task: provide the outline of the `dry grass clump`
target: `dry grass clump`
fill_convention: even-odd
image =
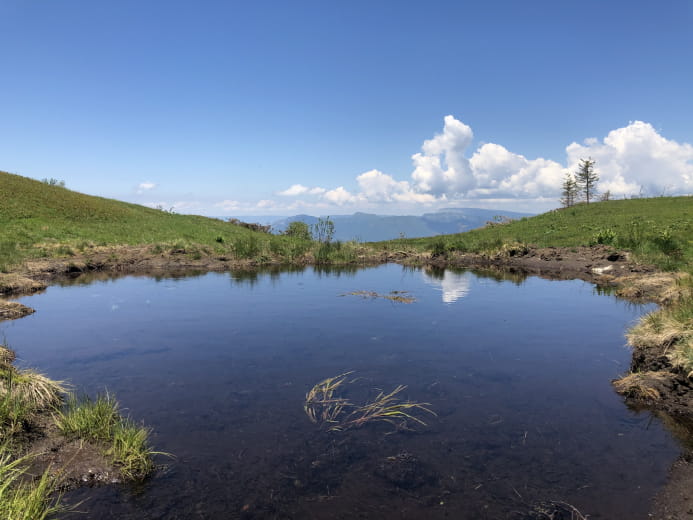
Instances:
[[[67,392],[66,384],[61,381],[54,381],[43,375],[32,370],[18,370],[12,367],[4,369],[0,369],[0,395],[9,395],[24,402],[31,408],[36,410],[40,410],[54,407],[61,403],[63,394]]]
[[[12,365],[16,357],[15,352],[3,345],[0,345],[0,398],[21,403],[23,408],[36,411],[54,407],[61,403],[63,394],[67,391],[65,383],[61,381],[55,381],[31,369],[18,369]]]
[[[618,393],[628,397],[645,400],[659,400],[661,396],[660,388],[670,381],[671,377],[668,373],[648,371],[639,373],[632,373],[613,381],[614,387]]]
[[[395,302],[409,304],[416,302],[416,298],[410,295],[408,291],[392,291],[388,294],[383,294],[372,291],[360,290],[358,291],[354,291],[340,295],[341,296],[359,296],[365,299],[373,299],[380,298],[389,300]]]
[[[684,296],[687,291],[682,282],[685,277],[691,278],[686,274],[682,273],[656,273],[647,275],[628,276],[620,279],[621,286],[616,292],[617,296],[634,300],[640,300],[645,299],[654,300],[662,304],[670,304],[678,301]]]
[[[312,387],[306,395],[304,409],[310,420],[314,423],[326,426],[329,431],[343,431],[354,428],[359,428],[368,423],[385,422],[393,425],[397,429],[409,429],[407,425],[415,423],[426,427],[425,422],[414,414],[421,411],[436,415],[433,411],[429,409],[430,403],[421,403],[409,401],[402,401],[399,396],[407,387],[399,384],[392,392],[386,393],[380,390],[376,396],[362,405],[355,404],[348,399],[337,395],[337,391],[359,380],[359,377],[348,381],[348,376],[354,372],[349,372],[323,380]]]
[[[693,377],[693,298],[685,297],[673,305],[662,308],[644,316],[637,325],[630,329],[627,335],[628,344],[635,347],[660,348],[663,355],[667,357],[675,369],[685,372],[688,377]]]
[[[638,323],[627,332],[626,336],[629,346],[652,347],[662,347],[663,353],[667,353],[671,346],[685,338],[687,332],[675,318],[665,309],[660,309],[644,315]]]
[[[34,310],[18,302],[0,301],[0,320],[17,319],[33,313]]]
[[[17,274],[6,274],[0,273],[0,294],[19,293],[29,293],[47,288],[45,283],[36,281]]]
[[[32,370],[20,370],[12,365],[16,355],[12,350],[3,345],[0,348],[0,438],[7,439],[11,436],[21,431],[41,412],[59,405],[66,390],[64,383],[52,380]]]
[[[0,368],[6,367],[10,365],[15,361],[16,357],[15,352],[4,345],[0,345]]]

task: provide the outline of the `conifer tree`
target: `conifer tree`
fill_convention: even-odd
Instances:
[[[599,179],[599,177],[594,170],[595,161],[591,157],[587,159],[581,159],[578,169],[575,173],[575,181],[580,194],[581,194],[587,203],[596,196],[596,185]]]
[[[563,183],[562,188],[562,197],[560,201],[564,208],[570,207],[575,204],[578,193],[578,187],[574,177],[571,173],[566,173]]]

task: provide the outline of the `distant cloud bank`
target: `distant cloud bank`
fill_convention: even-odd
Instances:
[[[640,121],[630,122],[627,126],[610,131],[602,140],[592,137],[585,139],[581,144],[574,142],[565,147],[566,155],[564,164],[542,157],[531,159],[507,149],[500,144],[485,143],[472,150],[474,135],[471,127],[449,114],[444,119],[442,131],[422,143],[420,151],[411,156],[413,169],[408,179],[400,180],[375,168],[355,177],[355,188],[304,185],[296,183],[275,194],[279,199],[249,203],[227,200],[213,204],[215,208],[227,212],[266,210],[285,211],[316,211],[324,213],[390,207],[428,207],[461,203],[493,208],[540,211],[557,206],[565,173],[577,171],[580,159],[590,157],[596,160],[596,170],[600,177],[597,189],[601,192],[609,191],[613,197],[693,194],[693,145],[666,139],[650,124]],[[138,193],[153,189],[156,185],[150,182],[140,184]]]
[[[543,158],[529,159],[492,142],[480,146],[467,158],[474,134],[470,127],[449,114],[444,119],[443,131],[422,144],[421,152],[412,155],[413,169],[410,180],[397,181],[391,176],[378,170],[371,170],[356,177],[358,191],[351,193],[342,186],[332,189],[318,187],[310,188],[297,184],[278,194],[284,196],[314,195],[317,199],[339,206],[367,203],[406,202],[427,204],[458,199],[479,200],[527,199],[532,200],[558,199],[565,174],[576,170],[580,159],[590,157],[596,160],[597,170],[600,176],[599,190],[608,191],[615,197],[638,195],[687,194],[693,192],[693,145],[686,143],[681,144],[663,137],[648,123],[634,120],[628,126],[611,131],[602,141],[590,137],[581,144],[572,143],[566,147],[566,164]]]

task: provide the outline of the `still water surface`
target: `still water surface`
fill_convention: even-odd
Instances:
[[[346,518],[516,518],[538,500],[565,500],[593,518],[647,519],[648,504],[678,453],[676,444],[656,419],[627,410],[609,382],[628,369],[630,356],[622,332],[647,309],[595,293],[592,286],[581,281],[553,282],[533,277],[522,282],[502,281],[465,272],[430,272],[385,265],[351,272],[216,273],[176,278],[128,277],[51,286],[45,293],[21,299],[38,312],[24,319],[3,323],[0,331],[23,362],[92,395],[105,389],[115,394],[128,414],[152,427],[155,448],[175,454],[167,469],[141,485],[80,490],[67,494],[67,501],[85,500],[79,519]],[[368,387],[389,390],[402,383],[409,399],[430,403],[436,413],[418,433],[396,432],[384,424],[343,432],[325,432],[310,422],[302,409],[305,394],[316,382],[352,369]],[[357,291],[408,291],[418,300],[410,305],[343,294]]]

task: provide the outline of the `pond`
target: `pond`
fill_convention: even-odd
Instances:
[[[176,277],[81,278],[20,300],[36,309],[36,314],[0,325],[0,332],[25,366],[35,367],[55,379],[68,379],[80,392],[113,392],[129,416],[152,427],[155,448],[175,455],[174,459],[158,458],[166,467],[142,484],[76,490],[65,495],[68,502],[82,501],[80,519],[335,518],[522,518],[537,501],[564,501],[593,518],[647,519],[650,498],[664,482],[679,447],[656,418],[628,410],[609,382],[627,370],[631,357],[622,334],[647,308],[597,294],[592,285],[579,281],[550,281],[534,277],[509,279],[467,271],[426,271],[392,264],[349,271],[296,270],[292,272],[214,273]],[[303,408],[306,393],[319,381],[347,372],[368,396],[406,384],[400,396],[427,405],[436,415],[420,411],[421,425],[407,429],[383,422],[366,422],[362,427],[333,432],[310,421]],[[359,291],[406,294],[414,303],[350,293]]]

